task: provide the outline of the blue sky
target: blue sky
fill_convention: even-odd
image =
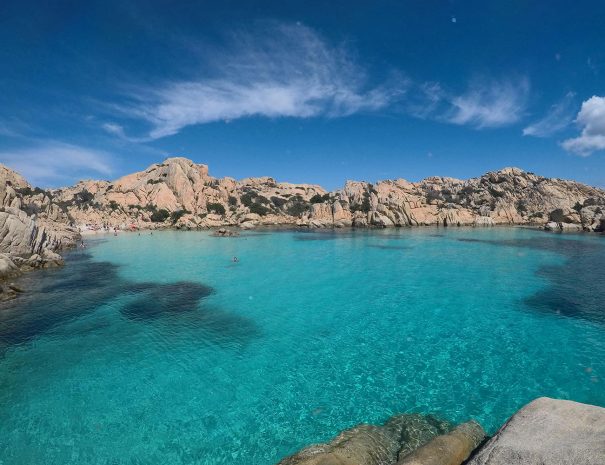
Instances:
[[[269,175],[283,181],[319,183],[329,188],[341,187],[346,179],[374,180],[401,177],[411,180],[437,175],[465,178],[507,166],[515,166],[544,175],[574,179],[605,188],[605,1],[432,1],[227,1],[71,1],[42,2],[4,0],[0,5],[0,161],[20,171],[37,186],[62,186],[84,178],[113,179],[171,156],[184,156],[209,165],[212,175],[241,177]]]

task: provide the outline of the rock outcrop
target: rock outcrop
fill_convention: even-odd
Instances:
[[[57,190],[52,193],[72,222],[82,228],[114,227],[123,228],[148,228],[172,226],[186,228],[202,228],[224,226],[238,226],[248,229],[261,225],[288,225],[318,228],[325,227],[379,227],[433,225],[446,226],[466,225],[473,226],[513,225],[536,225],[555,230],[583,229],[589,231],[601,231],[605,222],[605,191],[571,181],[546,178],[514,168],[508,168],[464,181],[445,177],[433,177],[414,183],[400,179],[373,183],[348,181],[342,190],[328,192],[316,185],[282,183],[268,177],[244,179],[240,181],[230,178],[215,178],[209,175],[208,166],[196,164],[185,158],[170,158],[143,171],[113,181],[83,181],[73,187]]]
[[[54,201],[51,193],[38,188],[32,188],[21,176],[0,164],[0,301],[16,297],[18,292],[16,286],[5,282],[19,275],[21,271],[60,265],[64,262],[55,251],[75,244],[79,236],[78,232],[69,225],[69,216]]]
[[[605,464],[605,408],[598,407],[565,400],[556,400],[548,398],[539,398],[519,410],[474,456],[467,465],[600,465]]]

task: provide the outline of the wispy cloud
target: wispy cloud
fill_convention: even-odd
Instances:
[[[75,177],[106,176],[111,175],[112,170],[110,161],[112,157],[109,153],[56,141],[40,141],[26,148],[0,152],[0,162],[20,173],[32,184],[42,186],[56,186],[65,182],[71,182]]]
[[[235,37],[236,44],[212,60],[202,76],[193,80],[168,82],[156,88],[139,89],[131,97],[134,104],[119,107],[126,116],[147,121],[151,126],[148,137],[155,139],[175,134],[187,126],[254,116],[305,118],[315,116],[340,117],[360,112],[381,110],[405,94],[407,84],[405,79],[395,76],[383,84],[370,86],[364,70],[344,47],[331,47],[314,31],[302,25],[273,25],[261,35],[240,34]],[[120,136],[121,129],[117,125],[106,126],[105,130]]]
[[[539,137],[548,137],[566,128],[572,123],[576,107],[575,93],[570,92],[565,95],[561,101],[551,106],[547,114],[541,119],[531,124],[523,129],[523,135]]]
[[[123,139],[127,139],[124,129],[120,124],[114,123],[105,123],[101,125],[102,129],[106,131],[108,133]]]
[[[583,102],[579,113],[576,118],[576,122],[582,129],[580,136],[566,140],[561,144],[564,149],[581,156],[588,156],[596,151],[605,150],[605,97],[594,96]]]
[[[526,107],[530,87],[528,79],[524,78],[519,79],[489,80],[480,79],[473,81],[463,94],[451,96],[444,96],[450,106],[441,116],[444,120],[453,124],[462,125],[467,125],[477,128],[488,128],[506,126],[517,122],[523,117]]]
[[[440,83],[435,81],[420,83],[414,83],[406,96],[405,105],[405,111],[414,117],[433,120],[445,123],[471,127],[477,129],[501,127],[517,123],[525,115],[530,86],[527,77],[495,80],[486,78],[472,80],[464,93],[457,93],[445,87]]]

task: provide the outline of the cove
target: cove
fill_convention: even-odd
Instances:
[[[605,281],[600,270],[605,259],[605,244],[603,236],[547,234],[525,228],[419,229],[244,233],[237,238],[215,238],[208,232],[171,231],[92,238],[89,248],[68,253],[64,269],[35,272],[24,277],[25,296],[2,306],[0,313],[0,463],[15,464],[46,463],[79,464],[201,464],[244,463],[269,465],[310,443],[326,441],[342,430],[361,422],[380,423],[394,414],[408,412],[431,413],[454,423],[476,418],[491,433],[516,410],[537,396],[550,396],[605,406]]]

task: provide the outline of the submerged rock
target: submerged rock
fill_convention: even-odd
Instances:
[[[423,446],[402,458],[397,463],[397,465],[460,465],[484,439],[486,435],[482,427],[476,421],[470,421],[457,427],[452,431],[446,434],[438,436]]]
[[[605,465],[605,408],[570,401],[545,398],[539,398],[528,404],[511,417],[495,436],[484,445],[468,463],[469,465]]]
[[[239,232],[224,228],[218,228],[212,235],[212,236],[217,237],[234,237],[239,236]]]
[[[394,464],[401,454],[406,454],[429,441],[433,438],[450,430],[451,425],[430,416],[424,416],[416,414],[394,416],[382,426],[363,424],[344,431],[328,443],[315,445],[306,448],[295,454],[280,461],[278,465],[377,465]]]

